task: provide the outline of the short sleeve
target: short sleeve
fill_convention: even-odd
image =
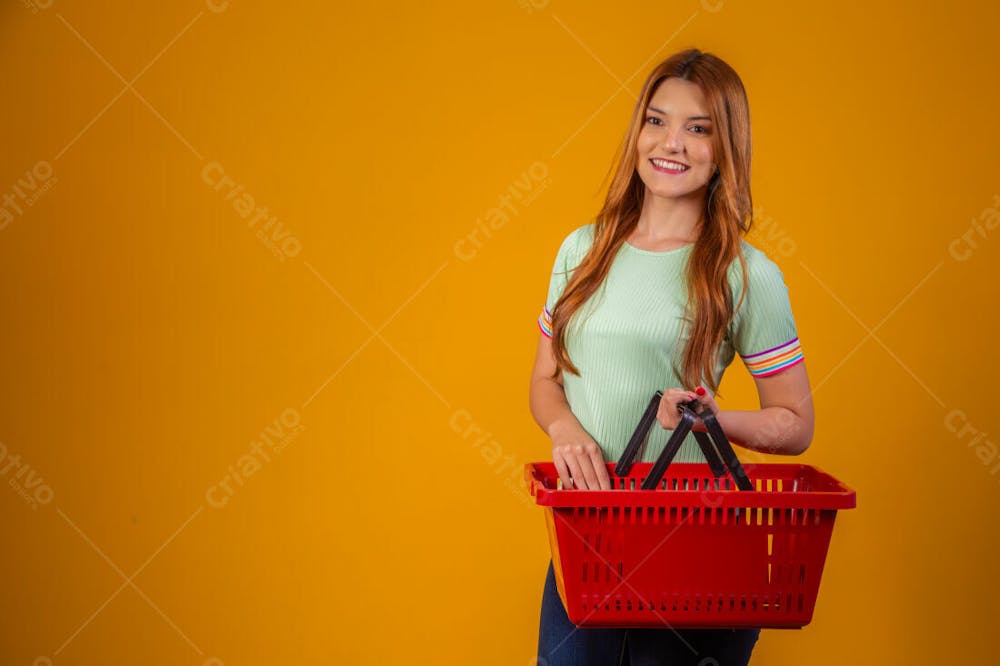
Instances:
[[[552,313],[567,284],[572,273],[582,258],[579,254],[580,240],[591,225],[586,225],[575,230],[565,237],[557,253],[550,278],[546,300],[537,320],[539,329],[547,337],[552,338]]]
[[[799,363],[804,359],[790,302],[789,293],[780,268],[762,252],[754,248],[746,252],[749,287],[745,298],[731,325],[730,336],[734,349],[740,356],[750,374],[755,377],[764,377],[776,374]],[[739,301],[738,291],[734,303]],[[738,261],[735,269],[739,273]]]

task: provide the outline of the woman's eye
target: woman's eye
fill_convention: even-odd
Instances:
[[[658,126],[663,125],[663,121],[659,118],[651,115],[646,117],[646,122]],[[695,131],[695,133],[703,134],[707,134],[709,130],[703,126],[696,125],[691,127],[692,131]]]

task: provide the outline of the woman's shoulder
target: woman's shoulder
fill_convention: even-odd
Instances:
[[[752,244],[744,238],[741,238],[740,242],[742,251],[747,259],[748,263],[752,261],[758,264],[765,264],[770,263],[776,265],[766,253],[765,251]]]
[[[750,284],[757,282],[772,282],[776,280],[783,280],[782,272],[780,266],[763,251],[744,239],[741,239],[741,249],[746,262],[748,279]],[[729,273],[730,279],[736,288],[741,287],[743,279],[739,259],[735,257],[730,266]]]
[[[586,248],[593,242],[595,230],[595,223],[591,222],[577,227],[568,234],[567,239],[572,239],[576,246]]]
[[[568,233],[562,241],[559,250],[559,256],[571,261],[574,260],[579,261],[586,253],[593,241],[595,228],[595,224],[592,222],[577,227]]]

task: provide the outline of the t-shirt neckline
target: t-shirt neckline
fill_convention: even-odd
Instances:
[[[632,251],[641,254],[656,256],[663,256],[675,254],[688,250],[693,247],[694,243],[689,243],[674,249],[668,250],[656,251],[643,249],[635,246],[626,240],[623,245]]]

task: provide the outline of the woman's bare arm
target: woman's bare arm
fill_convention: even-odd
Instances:
[[[676,410],[679,402],[695,398],[714,412],[728,439],[746,448],[765,453],[785,455],[797,455],[803,453],[811,443],[814,427],[814,413],[807,371],[803,362],[768,377],[754,377],[760,404],[760,410],[721,410],[710,393],[698,395],[693,391],[672,387],[665,390],[657,418],[664,428],[673,429],[679,420]],[[693,430],[705,431],[705,425],[700,420],[694,425]]]
[[[582,489],[610,489],[610,480],[601,449],[582,426],[572,412],[566,398],[562,381],[551,377],[556,366],[550,338],[540,333],[529,391],[529,407],[534,419],[553,442],[553,460],[566,488],[576,487]]]
[[[804,361],[793,366],[768,377],[754,377],[760,404],[760,410],[718,410],[716,417],[729,439],[745,448],[769,454],[799,455],[810,446],[814,429],[814,412],[809,381]]]

